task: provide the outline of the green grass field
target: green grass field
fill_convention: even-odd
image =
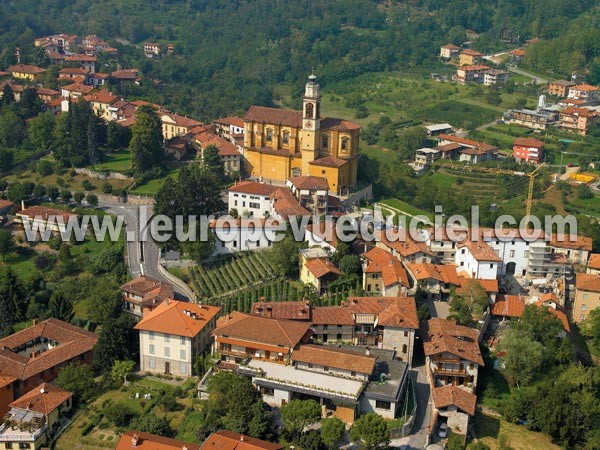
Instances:
[[[132,156],[130,150],[124,149],[119,152],[105,154],[102,162],[98,164],[91,166],[90,169],[98,171],[124,172],[132,168]]]
[[[513,424],[506,421],[499,417],[495,417],[477,412],[474,418],[474,431],[479,441],[489,446],[491,450],[501,450],[504,448],[511,448],[515,450],[559,450],[561,447],[554,445],[551,441],[550,437],[542,433],[535,432],[528,430],[525,426]]]

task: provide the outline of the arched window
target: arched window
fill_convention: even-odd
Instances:
[[[306,112],[305,116],[308,118],[313,118],[314,116],[314,105],[311,103],[307,103],[306,106]]]
[[[283,144],[289,144],[289,139],[290,135],[289,131],[284,131],[282,140]]]
[[[301,176],[301,169],[296,167],[291,169],[292,175],[292,177],[297,177]]]
[[[266,130],[266,141],[268,142],[272,142],[273,134],[273,130],[269,128],[269,129]]]
[[[403,344],[402,349],[402,353],[407,353],[407,345],[405,344]]]
[[[325,134],[324,133],[321,137],[321,147],[324,149],[328,149],[329,147],[329,135]]]
[[[347,137],[343,137],[341,140],[341,148],[343,151],[347,151],[349,148],[349,138]]]

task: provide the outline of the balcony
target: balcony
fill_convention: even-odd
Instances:
[[[445,376],[461,377],[465,377],[468,375],[466,370],[450,369],[443,368],[439,368],[435,370],[434,371],[434,375]]]

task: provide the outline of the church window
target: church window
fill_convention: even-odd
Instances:
[[[327,134],[323,134],[321,137],[322,144],[322,148],[324,149],[328,149],[329,147],[329,137]]]
[[[306,106],[306,117],[309,118],[313,118],[314,106],[312,103],[307,103]]]
[[[343,137],[341,141],[341,149],[347,151],[349,147],[349,140],[347,137]]]
[[[268,142],[272,142],[273,134],[273,133],[272,129],[267,129],[266,132],[266,141]]]
[[[289,144],[289,138],[290,134],[289,131],[284,131],[283,134],[283,144]]]

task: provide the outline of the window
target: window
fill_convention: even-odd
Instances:
[[[474,363],[470,363],[469,366],[469,370],[474,370]]]
[[[584,311],[588,310],[587,309],[587,305],[586,304],[582,304],[581,306],[581,310]]]
[[[404,337],[408,337],[408,333],[409,335],[408,331],[404,331]]]
[[[282,138],[283,144],[288,144],[289,142],[289,137],[290,135],[288,131],[284,131],[283,134],[283,140]]]
[[[313,364],[312,363],[308,363],[308,368],[311,369],[313,368]]]
[[[329,367],[325,366],[323,366],[323,370],[327,372],[329,371]]]
[[[186,351],[185,349],[181,349],[180,352],[180,359],[185,360],[186,358]]]
[[[305,116],[308,118],[313,118],[314,116],[314,105],[311,103],[307,103],[306,106],[306,112]]]
[[[329,147],[329,137],[327,134],[323,134],[321,137],[321,147],[324,149],[328,149]]]
[[[465,254],[465,249],[461,249],[461,254]]]
[[[150,340],[154,340],[155,335],[154,331],[149,331],[149,338]]]
[[[379,409],[386,410],[390,410],[391,408],[391,403],[386,401],[384,401],[376,400],[376,408]]]
[[[515,250],[510,250],[509,254],[509,258],[510,256],[511,258],[515,256]]]
[[[149,354],[155,354],[155,348],[154,344],[150,344],[149,347]]]
[[[186,343],[186,338],[183,336],[181,336],[180,339],[180,343],[181,345],[185,345]]]
[[[351,371],[351,375],[352,377],[356,377],[356,372],[355,371]]]
[[[407,345],[405,344],[403,344],[402,349],[402,353],[406,354],[407,352]]]
[[[343,137],[341,140],[341,147],[342,151],[347,151],[349,148],[349,140],[347,137]]]
[[[328,325],[323,325],[323,330],[327,330],[328,329]]]
[[[164,337],[164,341],[165,343],[169,343],[170,341],[170,336],[169,334],[165,334]]]
[[[267,129],[266,134],[266,141],[268,142],[272,142],[273,134],[273,130],[271,129]]]
[[[151,369],[155,369],[156,365],[155,359],[154,358],[150,358],[149,361],[149,366]]]
[[[342,340],[342,334],[340,333],[339,332],[336,336],[336,339],[339,340],[337,341]]]
[[[183,362],[181,362],[180,367],[180,373],[183,374],[187,374],[187,363]]]
[[[491,269],[494,268],[494,264],[493,263],[489,265],[490,270]]]
[[[165,347],[164,350],[164,356],[166,357],[170,357],[170,349],[169,347]]]
[[[263,396],[274,396],[274,389],[272,388],[266,387],[262,387],[261,386],[260,391]]]

